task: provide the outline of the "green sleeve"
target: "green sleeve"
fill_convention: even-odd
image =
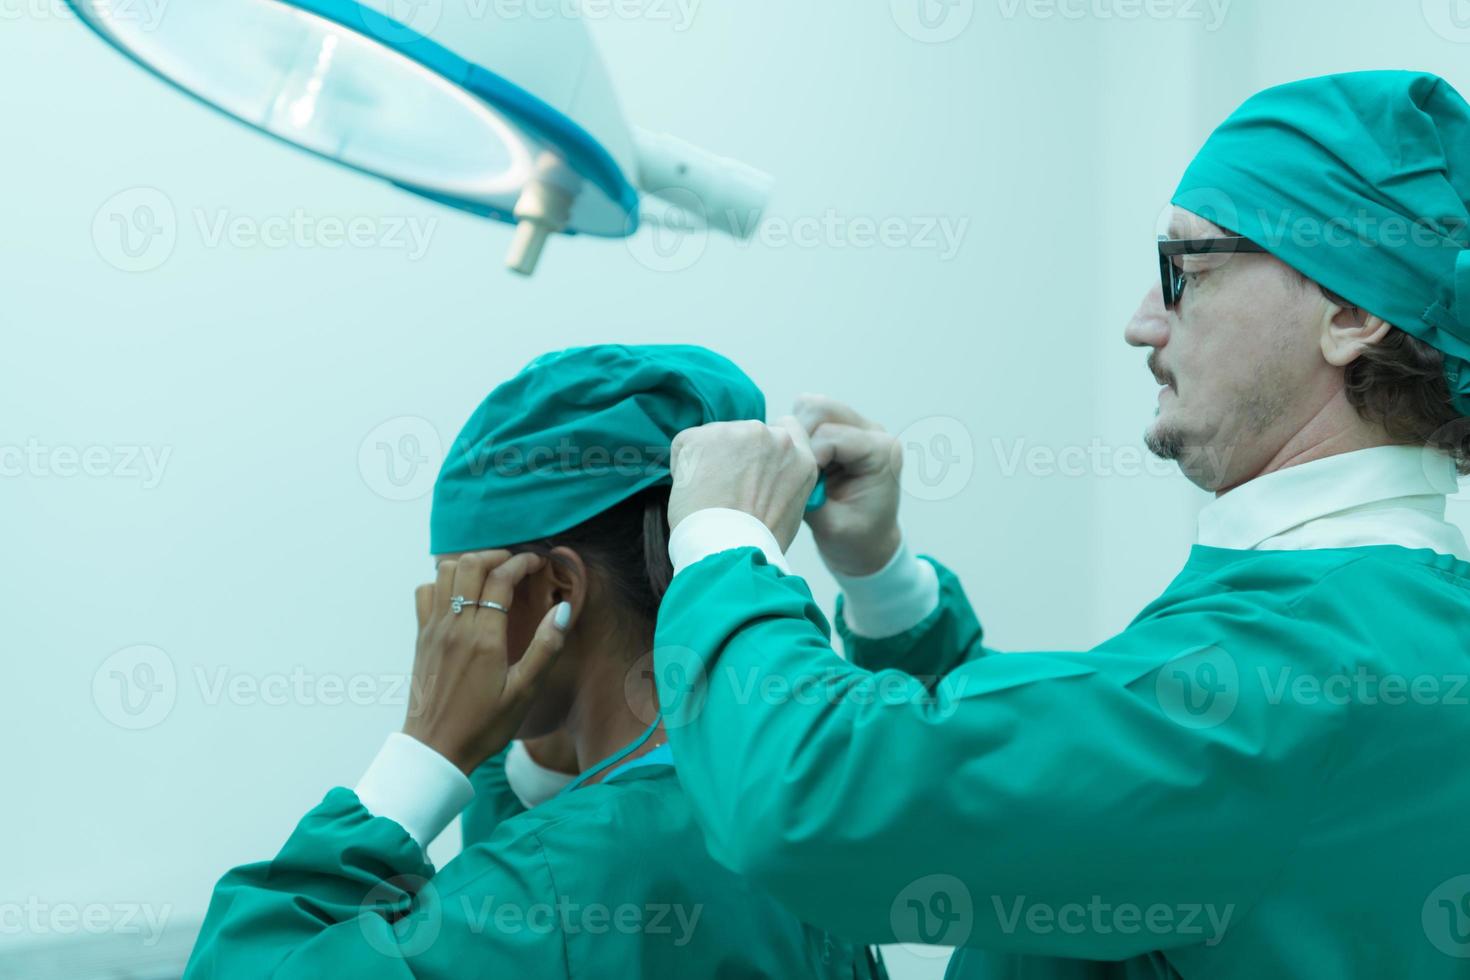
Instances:
[[[1213,693],[1232,668],[1240,678],[1284,664],[1323,670],[1336,654],[1268,594],[1213,595],[1174,604],[1089,652],[1004,654],[977,658],[950,672],[932,692],[906,673],[865,671],[831,650],[828,626],[802,579],[782,574],[752,548],[717,553],[678,573],[662,603],[656,636],[656,677],[680,777],[717,860],[763,885],[802,919],[859,942],[925,942],[1086,959],[1117,959],[1201,941],[1202,907],[1227,920],[1243,918],[1288,858],[1324,779],[1343,709],[1332,704],[1276,706],[1238,682],[1224,716],[1176,678],[1198,675]],[[1096,904],[1172,910],[1171,930],[1096,928],[1087,910]],[[1058,926],[1032,917],[1083,912]],[[1203,722],[1191,712],[1206,703]]]
[[[390,980],[447,980],[466,976],[466,964],[473,964],[473,975],[480,979],[566,976],[562,934],[548,922],[535,928],[526,923],[527,910],[550,907],[553,886],[537,838],[503,829],[483,846],[471,848],[436,874],[419,847],[396,822],[369,814],[350,790],[335,787],[299,824],[274,860],[240,867],[228,872],[215,888],[202,930],[185,971],[185,980],[312,980],[332,976]],[[500,911],[508,908],[522,917],[514,923]]]
[[[922,680],[932,689],[938,679],[965,662],[992,652],[982,645],[983,629],[958,579],[949,569],[933,558],[922,556],[917,560],[927,561],[936,569],[939,585],[939,604],[925,619],[908,630],[893,636],[878,638],[864,637],[853,632],[844,619],[846,597],[839,594],[834,622],[849,660],[858,666],[870,670],[889,668],[900,670]]]
[[[483,763],[470,773],[469,778],[475,793],[474,798],[461,814],[462,843],[465,848],[489,839],[501,822],[527,811],[511,788],[505,771],[508,748]]]

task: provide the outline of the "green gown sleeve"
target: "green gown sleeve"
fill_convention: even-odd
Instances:
[[[489,839],[501,822],[525,812],[526,808],[515,795],[507,778],[505,763],[509,748],[482,763],[468,775],[476,795],[461,814],[463,848]]]
[[[468,962],[479,979],[567,976],[562,934],[548,922],[538,926],[527,917],[511,924],[498,916],[504,908],[524,915],[545,908],[554,890],[537,836],[501,830],[484,845],[465,852],[437,874],[413,839],[396,822],[369,814],[349,789],[335,788],[301,820],[275,860],[240,867],[228,872],[216,887],[200,935],[185,971],[185,980],[314,980],[334,976],[388,980],[447,980],[465,977]],[[493,896],[494,907],[474,896]]]
[[[961,664],[992,652],[983,646],[983,629],[957,577],[941,563],[921,555],[918,560],[928,561],[935,568],[939,583],[939,604],[924,620],[904,632],[888,637],[872,638],[853,633],[843,615],[847,597],[838,594],[834,623],[850,662],[869,670],[898,669],[922,680],[932,689],[937,680]]]
[[[1335,666],[1333,645],[1300,626],[1299,612],[1269,591],[1200,593],[1147,617],[1092,651],[985,655],[951,670],[932,692],[906,673],[864,670],[834,654],[826,621],[803,580],[770,566],[755,548],[715,553],[677,574],[663,601],[657,628],[655,673],[679,775],[717,860],[766,888],[803,919],[859,942],[926,942],[1085,959],[1118,959],[1201,941],[1202,904],[1227,920],[1243,918],[1288,858],[1327,772],[1343,709],[1326,703],[1279,710],[1240,684],[1229,711],[1207,710],[1204,724],[1171,695],[1191,669],[1207,682],[1224,665],[1244,674],[1293,662],[1306,671]],[[1097,904],[1172,911],[1171,929],[1094,927],[1086,910]],[[1042,928],[1032,916],[1080,906],[1083,919]],[[953,648],[979,636],[953,616]]]

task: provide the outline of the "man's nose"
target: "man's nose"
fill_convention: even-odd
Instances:
[[[1125,340],[1130,346],[1160,348],[1167,342],[1169,331],[1169,315],[1164,306],[1162,288],[1162,284],[1155,284],[1144,296],[1139,306],[1130,320],[1125,330]]]

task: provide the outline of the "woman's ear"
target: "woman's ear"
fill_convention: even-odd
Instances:
[[[548,598],[550,605],[565,601],[572,605],[573,623],[583,610],[590,588],[589,569],[579,554],[567,546],[557,546],[550,551],[548,561],[540,573],[544,578],[549,593]]]
[[[1321,344],[1323,356],[1331,364],[1337,367],[1345,367],[1357,359],[1365,349],[1380,343],[1393,327],[1381,318],[1354,307],[1341,307],[1328,300],[1327,315],[1324,319]]]

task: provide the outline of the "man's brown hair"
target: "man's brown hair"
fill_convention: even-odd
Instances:
[[[1454,408],[1445,373],[1444,354],[1398,327],[1391,327],[1381,342],[1365,349],[1345,370],[1346,398],[1364,420],[1382,427],[1395,442],[1433,447],[1451,456],[1460,474],[1470,476],[1470,417],[1463,416]],[[1318,285],[1325,296],[1334,303],[1347,309],[1357,309],[1350,301]]]

